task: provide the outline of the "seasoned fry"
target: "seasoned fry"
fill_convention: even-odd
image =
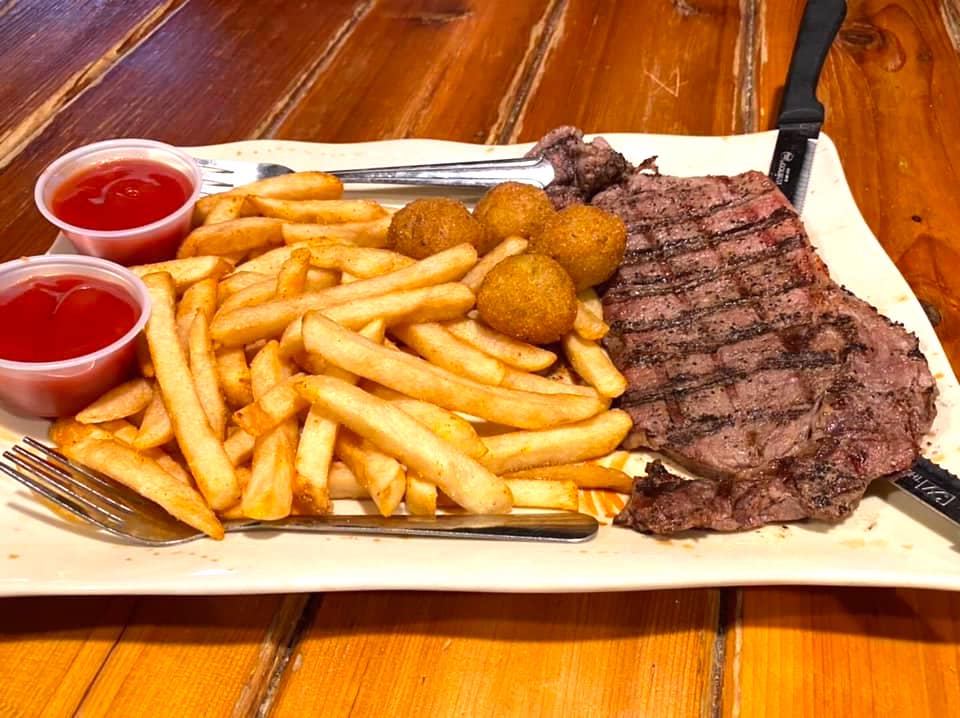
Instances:
[[[135,347],[137,362],[141,375],[146,378],[153,378],[155,374],[154,368],[150,357],[149,348],[146,341],[145,335],[142,333],[137,336],[135,343]]]
[[[207,318],[198,310],[191,325],[188,340],[188,348],[189,366],[197,392],[214,435],[221,441],[224,437],[227,415],[227,410],[219,383],[217,361],[212,348]]]
[[[465,343],[456,338],[439,323],[408,324],[392,327],[390,332],[425,359],[435,365],[485,384],[496,386],[500,384],[506,374],[506,368],[503,363]]]
[[[220,349],[216,354],[216,359],[219,382],[228,405],[232,408],[245,406],[253,401],[250,372],[245,353],[242,347]]]
[[[515,478],[510,478],[505,480],[514,498],[514,505],[518,507],[533,508],[545,508],[569,510],[577,510],[579,503],[578,487],[573,481],[565,480],[546,480]]]
[[[228,312],[218,312],[211,327],[214,339],[225,346],[235,346],[279,335],[290,322],[311,310],[325,310],[332,307],[407,289],[415,289],[455,281],[476,261],[476,250],[468,245],[459,245],[390,274],[346,284],[284,300],[273,300],[257,306],[244,307]],[[375,318],[368,316],[359,320],[361,325]]]
[[[243,489],[241,505],[244,515],[262,520],[278,519],[288,516],[292,509],[295,457],[298,435],[298,427],[295,419],[288,419],[255,439],[250,481]],[[290,372],[280,356],[278,343],[269,341],[251,362],[251,374],[254,397],[260,400],[274,387],[288,379]]]
[[[129,267],[131,271],[141,277],[151,273],[166,272],[172,276],[178,294],[182,294],[189,286],[201,280],[211,278],[218,279],[233,270],[233,264],[220,256],[205,255]]]
[[[627,380],[616,368],[603,348],[595,342],[585,339],[577,332],[571,332],[562,338],[562,345],[568,359],[578,374],[587,382],[596,389],[600,395],[610,398],[622,395],[627,387]]]
[[[529,242],[521,237],[510,237],[504,240],[477,262],[475,267],[466,274],[461,281],[469,287],[472,291],[476,292],[490,270],[505,258],[526,252]]]
[[[333,461],[330,465],[328,475],[329,494],[331,499],[370,499],[369,493],[360,483],[356,476],[348,466],[341,461]]]
[[[504,481],[482,467],[477,461],[459,452],[399,409],[389,403],[343,381],[325,376],[303,377],[297,384],[297,390],[314,405],[318,405],[331,417],[367,440],[381,451],[396,458],[422,478],[435,484],[461,506],[477,513],[499,513],[509,511],[513,501]],[[360,338],[372,346],[378,345]]]
[[[91,424],[125,418],[133,415],[145,409],[150,403],[153,397],[153,390],[149,382],[141,378],[137,378],[124,383],[108,391],[82,410],[76,416],[76,421],[85,424]]]
[[[222,255],[233,252],[248,252],[255,249],[282,245],[284,243],[281,229],[283,222],[277,219],[262,217],[245,217],[229,221],[197,227],[185,238],[178,251],[177,258],[181,259],[198,255]]]
[[[276,280],[276,298],[285,299],[304,293],[307,281],[307,273],[310,268],[310,251],[300,247],[291,256],[282,266]]]
[[[236,271],[254,272],[271,277],[275,277],[284,263],[299,249],[311,247],[309,242],[296,245],[284,246],[269,250],[257,257],[237,265]]]
[[[406,473],[397,460],[379,450],[350,430],[340,427],[336,438],[335,455],[348,466],[373,500],[382,515],[389,516],[395,512],[403,498],[406,487]]]
[[[237,271],[220,280],[218,286],[217,295],[218,305],[222,305],[227,299],[236,293],[250,286],[271,278],[268,275],[257,272]]]
[[[193,481],[188,471],[176,460],[163,450],[157,447],[139,450],[142,454],[154,460],[165,470],[180,482],[189,486],[194,487]],[[111,432],[118,439],[124,443],[137,448],[135,442],[138,435],[138,428],[125,420],[118,420],[97,425]],[[159,398],[159,394],[155,393],[155,397]]]
[[[425,516],[435,516],[437,504],[437,490],[436,485],[426,481],[413,474],[408,474],[404,499],[405,504],[410,514]]]
[[[479,460],[494,473],[501,474],[543,466],[572,463],[605,455],[617,447],[632,427],[630,415],[621,410],[610,410],[586,420],[553,428],[534,431],[519,431],[483,437],[489,452]]]
[[[322,354],[329,362],[393,389],[454,411],[460,411],[508,426],[535,429],[581,420],[599,413],[606,407],[598,398],[573,395],[544,395],[484,385],[456,375],[415,357],[373,343],[343,328],[319,312],[312,312],[303,319],[303,338],[307,350]]]
[[[216,510],[225,508],[236,502],[239,497],[239,489],[232,465],[221,443],[214,434],[206,418],[189,370],[184,352],[177,338],[174,315],[174,283],[168,273],[146,275],[143,279],[149,290],[152,301],[152,313],[145,330],[158,382],[178,443],[198,486],[212,508]]]
[[[415,260],[390,250],[337,244],[308,244],[311,266],[339,270],[363,279],[384,275],[413,265]]]
[[[247,197],[242,195],[234,195],[220,197],[214,206],[202,221],[202,223],[208,225],[237,219],[243,216],[248,216],[256,213],[255,209],[248,209],[249,205]]]
[[[367,222],[385,217],[387,213],[381,205],[371,200],[287,200],[256,196],[251,196],[249,200],[263,216],[276,218],[297,223],[338,224],[356,222]]]
[[[337,224],[306,224],[294,223],[284,224],[281,231],[285,242],[290,245],[309,241],[320,241],[352,244],[360,247],[381,248],[387,244],[387,233],[391,219],[390,215],[376,220],[364,222],[353,222]]]
[[[238,290],[230,296],[224,299],[218,312],[219,315],[224,315],[242,307],[259,305],[277,298],[278,277],[267,277],[267,278]],[[310,291],[319,291],[336,285],[338,277],[334,271],[308,268],[304,280],[305,287]]]
[[[580,489],[604,489],[617,491],[621,493],[630,493],[632,489],[633,479],[626,473],[618,469],[598,465],[593,463],[586,462],[582,463],[566,464],[529,469],[513,472],[504,475],[504,479],[529,479],[559,481],[573,481]]]
[[[163,445],[175,439],[172,425],[163,402],[163,398],[159,392],[154,392],[153,397],[144,412],[137,435],[132,441],[132,445],[139,450],[145,450]]]
[[[284,421],[294,417],[309,407],[309,403],[299,395],[295,389],[296,381],[303,375],[294,375],[278,383],[262,394],[254,402],[233,413],[233,421],[245,431],[255,437],[265,434]]]
[[[67,457],[112,478],[159,505],[174,517],[217,539],[224,537],[222,525],[197,491],[175,478],[155,461],[104,431],[91,426],[86,426],[70,419],[60,419],[50,428],[50,437]],[[170,279],[170,292],[174,290]]]
[[[601,318],[588,308],[584,302],[578,300],[577,313],[574,323],[574,330],[581,338],[592,341],[598,341],[604,337],[609,331],[609,327]]]
[[[491,328],[476,319],[466,317],[442,322],[449,332],[466,343],[512,367],[529,372],[542,370],[552,365],[557,359],[556,354],[548,350],[516,339]]]
[[[238,467],[251,459],[255,444],[255,437],[254,437],[242,429],[238,428],[230,434],[224,443],[224,447],[227,454],[234,466]],[[241,487],[246,484],[241,482]]]
[[[257,195],[263,197],[297,200],[306,199],[335,199],[343,195],[343,183],[333,175],[321,172],[298,172],[269,178],[247,184],[226,192],[202,198],[197,202],[195,217],[202,221],[224,197],[231,196]]]
[[[197,312],[203,314],[208,322],[212,319],[216,310],[217,302],[217,280],[209,278],[195,283],[185,291],[177,307],[176,316],[178,336],[182,345],[186,347],[194,317]]]
[[[554,380],[535,374],[522,372],[508,368],[501,385],[513,389],[544,394],[551,394],[574,395],[590,397],[597,397],[598,393],[592,387],[573,384]]]

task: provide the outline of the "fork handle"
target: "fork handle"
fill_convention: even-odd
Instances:
[[[506,181],[515,181],[544,188],[554,180],[555,171],[551,163],[543,157],[514,159],[373,168],[350,170],[333,170],[332,173],[346,183],[404,184],[482,187],[491,187]]]
[[[270,531],[275,530],[335,534],[359,534],[503,540],[518,540],[565,542],[578,542],[590,539],[598,531],[598,522],[591,516],[575,512],[558,512],[547,513],[488,515],[440,515],[435,517],[360,515],[340,515],[292,517],[270,522],[230,522],[225,525],[225,532]]]

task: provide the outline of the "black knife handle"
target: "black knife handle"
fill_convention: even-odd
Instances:
[[[960,527],[960,479],[945,469],[920,456],[909,470],[894,478],[893,483],[956,524]]]
[[[809,122],[822,123],[824,119],[824,109],[815,94],[824,61],[845,16],[847,8],[845,0],[808,0],[800,25],[791,61],[778,119],[778,126],[792,123]]]

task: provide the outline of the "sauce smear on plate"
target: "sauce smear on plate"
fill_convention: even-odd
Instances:
[[[189,179],[179,171],[163,163],[144,159],[123,159],[97,165],[68,178],[57,190],[51,202],[51,209],[56,216],[69,224],[87,229],[104,231],[128,229],[150,224],[173,213],[187,201],[192,191]]]
[[[104,348],[125,335],[137,322],[140,312],[138,305],[124,290],[110,283],[79,276],[62,275],[53,277],[39,277],[18,283],[0,292],[0,359],[24,362],[51,362],[82,356]]]

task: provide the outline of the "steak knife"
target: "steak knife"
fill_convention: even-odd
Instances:
[[[805,198],[817,142],[825,116],[824,108],[815,95],[825,58],[846,14],[846,0],[808,0],[797,35],[777,122],[779,132],[769,175],[800,214]]]

